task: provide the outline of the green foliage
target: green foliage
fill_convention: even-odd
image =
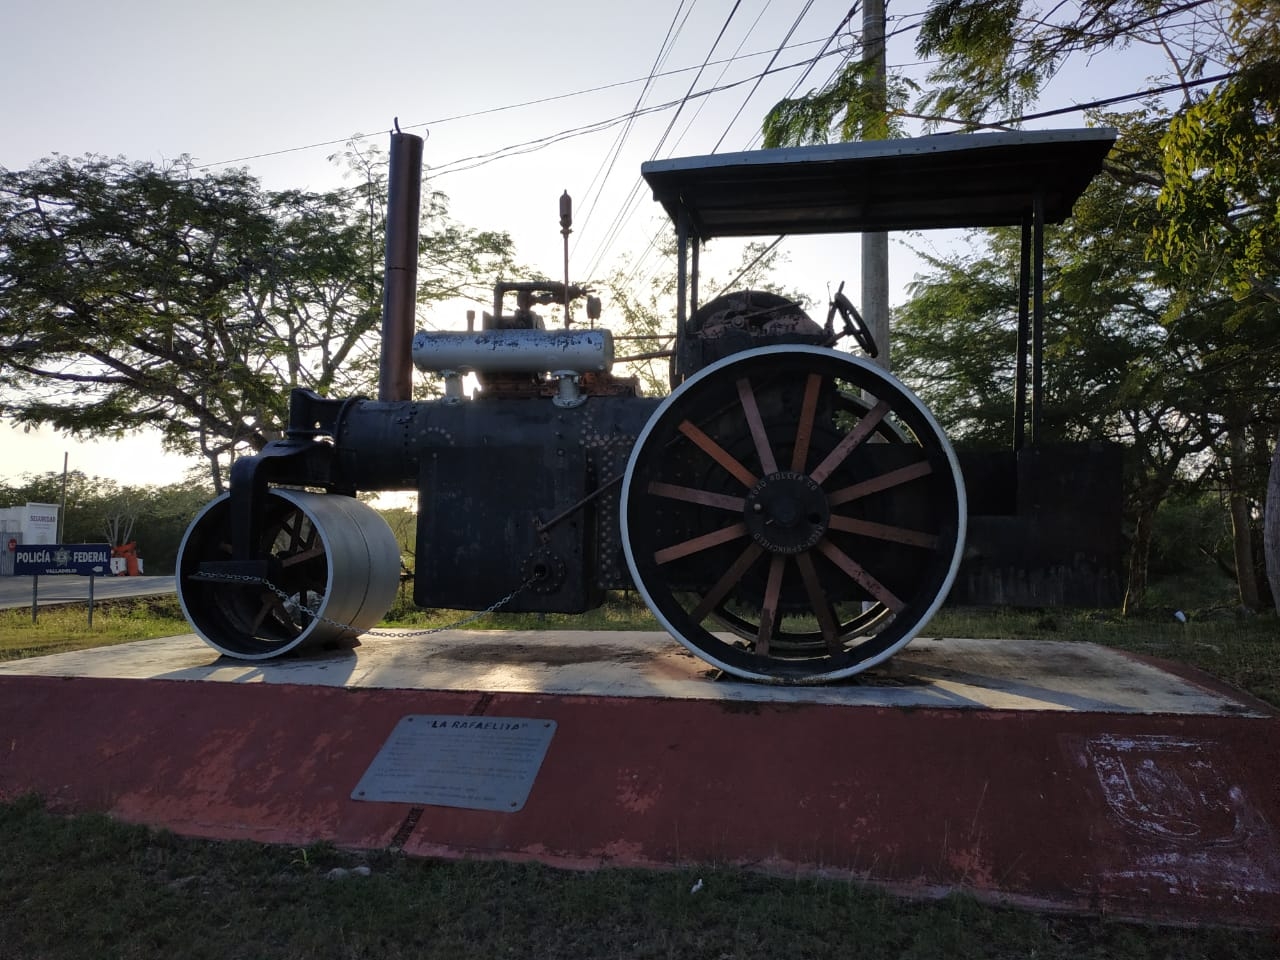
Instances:
[[[1216,272],[1238,299],[1259,293],[1280,302],[1280,126],[1280,51],[1280,4],[1258,0],[1240,4],[1233,34],[1238,45],[1233,60],[1238,75],[1192,103],[1172,120],[1164,140],[1164,184],[1159,201],[1165,220],[1156,227],[1153,248],[1170,264],[1191,273]]]
[[[1223,498],[1215,492],[1177,492],[1160,505],[1155,517],[1150,562],[1151,582],[1148,600],[1153,607],[1181,609],[1194,616],[1216,609],[1226,610],[1237,608],[1236,572],[1233,565],[1231,524]]]
[[[381,624],[389,627],[434,629],[449,628],[465,618],[467,630],[604,630],[611,631],[634,630],[652,631],[661,629],[652,614],[636,593],[628,591],[611,594],[601,607],[579,614],[539,613],[506,613],[501,611],[476,618],[473,612],[442,609],[422,609],[412,604],[412,584],[407,582]]]
[[[763,141],[766,148],[867,139],[885,139],[904,135],[902,119],[909,96],[919,88],[912,82],[898,75],[887,79],[885,89],[881,89],[869,64],[851,60],[827,85],[797,98],[782,100],[769,111],[763,123]]]
[[[188,455],[226,455],[243,445],[257,450],[280,432],[289,385],[328,386],[337,371],[337,360],[355,348],[376,315],[373,279],[352,256],[360,234],[345,221],[341,196],[266,192],[243,170],[193,177],[184,169],[93,157],[77,160],[60,157],[41,161],[27,171],[0,171],[0,342],[3,346],[0,387],[7,415],[23,423],[48,424],[74,434],[108,436],[148,426],[160,429],[167,448]],[[309,377],[301,376],[301,356],[318,350],[330,356]],[[355,273],[363,285],[343,279]]]
[[[917,35],[916,52],[922,61],[934,63],[917,107],[932,123],[946,120],[970,126],[1002,121],[1016,124],[1046,85],[1072,57],[1088,57],[1141,44],[1156,46],[1170,58],[1169,73],[1185,83],[1203,75],[1208,64],[1224,62],[1230,45],[1220,29],[1223,8],[1232,4],[1215,2],[1186,3],[1175,0],[1088,0],[1072,4],[1042,5],[1021,0],[933,0],[926,10]]]
[[[216,485],[233,456],[260,449],[281,434],[292,387],[341,396],[367,391],[377,366],[376,336],[381,313],[382,215],[386,171],[376,157],[367,157],[358,187],[321,193],[266,190],[243,169],[196,175],[185,158],[170,167],[90,156],[46,158],[25,171],[0,170],[0,414],[23,424],[46,424],[75,435],[114,436],[148,427],[159,429],[166,449],[207,459]],[[444,195],[428,192],[423,213],[421,295],[426,300],[456,296],[478,271],[490,276],[509,261],[510,241],[505,234],[473,232],[449,220]]]
[[[983,118],[996,104],[1009,113],[1019,114],[1057,62],[1042,42],[1028,42],[1022,23],[1022,0],[939,0],[927,8],[917,36],[916,53],[923,60],[937,59],[939,63],[928,76],[933,88],[922,100],[922,109],[940,116],[955,116],[967,119]],[[1025,60],[1020,59],[1024,46],[1030,48]]]
[[[1045,274],[1046,306],[1044,440],[1106,439],[1125,443],[1131,452],[1129,504],[1134,540],[1130,585],[1132,605],[1142,603],[1144,560],[1155,512],[1166,497],[1184,487],[1221,485],[1256,506],[1262,503],[1271,439],[1280,420],[1275,371],[1280,368],[1280,307],[1258,292],[1236,300],[1215,271],[1190,271],[1149,256],[1150,239],[1163,217],[1159,202],[1166,116],[1140,111],[1106,118],[1121,129],[1121,141],[1111,165],[1112,176],[1096,179],[1077,203],[1071,220],[1047,232]],[[897,313],[899,371],[919,392],[951,434],[963,442],[1007,446],[1010,432],[1019,245],[1017,231],[988,231],[968,254],[930,260],[931,272],[913,285],[910,299]]]
[[[178,549],[187,526],[195,515],[213,496],[212,488],[200,479],[166,486],[121,486],[109,478],[90,477],[78,470],[67,473],[62,541],[69,543],[86,542],[120,544],[121,540],[112,537],[111,533],[128,531],[128,538],[135,542],[148,574],[172,573]],[[18,482],[0,483],[0,507],[17,506],[30,502],[63,504],[63,478],[61,473],[51,472],[39,475],[28,475]]]
[[[1001,247],[989,250],[986,255],[926,260],[933,272],[914,281],[909,287],[910,298],[895,315],[894,344],[899,376],[911,382],[953,439],[978,446],[1009,446],[1013,419],[1014,358],[1016,349],[1016,314],[1010,313],[1010,304],[1016,301],[1016,271],[1008,273],[1007,233],[1000,233],[991,239]]]
[[[836,135],[842,140],[887,138],[904,117],[920,120],[932,129],[945,124],[966,128],[1017,124],[1048,82],[1071,60],[1138,45],[1156,46],[1170,58],[1168,74],[1185,83],[1203,76],[1208,65],[1225,63],[1242,36],[1251,36],[1254,21],[1274,16],[1275,0],[1228,0],[1188,3],[1172,0],[1085,0],[1079,3],[1045,5],[1019,0],[930,0],[918,24],[914,48],[921,62],[932,65],[922,86],[892,72],[887,79],[887,104],[863,64],[850,65],[823,87],[775,106],[764,122],[766,145],[821,143]],[[1238,35],[1228,37],[1221,28],[1225,11],[1234,11]]]

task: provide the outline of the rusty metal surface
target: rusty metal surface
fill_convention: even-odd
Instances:
[[[684,216],[692,233],[703,240],[724,236],[761,236],[910,230],[1019,224],[1033,194],[1043,194],[1047,222],[1057,223],[1069,215],[1073,203],[1099,169],[1116,138],[1115,129],[1095,128],[967,134],[948,134],[890,140],[851,142],[666,159],[642,163],[641,172],[674,223]]]
[[[401,133],[397,130],[391,136],[388,177],[388,205],[386,222],[384,283],[382,315],[382,346],[379,371],[379,399],[383,401],[403,401],[412,398],[412,363],[411,350],[417,293],[417,273],[423,139],[414,135]]]
[[[5,731],[0,798],[38,790],[57,811],[97,810],[190,835],[301,844],[323,839],[345,846],[380,848],[398,840],[409,854],[530,859],[566,866],[664,866],[713,862],[769,870],[842,876],[924,891],[967,889],[984,898],[1181,922],[1280,925],[1280,720],[1223,717],[893,708],[405,690],[351,690],[322,687],[0,676],[0,728]],[[524,809],[513,814],[428,806],[414,819],[408,804],[356,802],[349,794],[392,729],[409,714],[540,717],[558,726]]]

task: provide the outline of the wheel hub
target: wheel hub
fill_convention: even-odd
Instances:
[[[794,471],[778,471],[759,480],[745,499],[745,523],[752,538],[761,546],[773,553],[791,555],[811,549],[820,541],[828,528],[830,513],[827,498],[820,485],[807,474]]]

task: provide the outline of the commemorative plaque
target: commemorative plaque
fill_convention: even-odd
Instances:
[[[556,728],[555,721],[527,718],[443,715],[407,715],[400,720],[351,794],[354,800],[408,803],[508,812],[517,812],[524,806]]]

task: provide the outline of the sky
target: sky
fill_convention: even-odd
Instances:
[[[365,135],[382,147],[396,118],[402,130],[424,136],[428,183],[449,195],[453,217],[471,227],[509,231],[521,260],[557,277],[562,269],[557,200],[565,189],[574,197],[573,276],[602,275],[625,257],[641,255],[666,223],[647,189],[638,189],[640,163],[649,159],[755,149],[762,117],[802,77],[803,65],[754,80],[764,69],[808,64],[846,15],[850,0],[736,0],[712,0],[652,0],[647,4],[572,0],[456,2],[227,0],[215,5],[153,0],[5,0],[0,51],[0,166],[19,170],[46,156],[97,154],[164,163],[188,154],[199,168],[246,167],[270,189],[326,189],[343,183],[342,168],[329,158],[352,136]],[[172,483],[197,464],[162,454],[153,436],[97,443],[0,424],[0,482],[68,467],[129,485]],[[857,295],[858,239],[850,236],[791,239],[783,248],[790,264],[777,278],[820,304],[841,280]],[[1039,107],[1052,108],[1137,89],[1161,66],[1141,50],[1073,67],[1050,85]],[[893,237],[890,248],[890,286],[894,303],[920,266],[912,250],[937,244],[937,237]],[[679,102],[687,92],[732,84],[730,90],[612,124],[638,107]],[[888,61],[919,74],[909,34],[889,41]],[[926,0],[890,0],[889,31],[914,19]],[[704,256],[704,271],[723,276],[738,257],[734,243]],[[839,65],[839,52],[820,61],[800,89],[818,87]],[[535,142],[586,127],[599,127],[533,150]],[[1083,126],[1078,113],[1034,126]],[[462,326],[461,315],[429,318],[438,327]],[[830,49],[850,51],[854,38],[846,32]]]

